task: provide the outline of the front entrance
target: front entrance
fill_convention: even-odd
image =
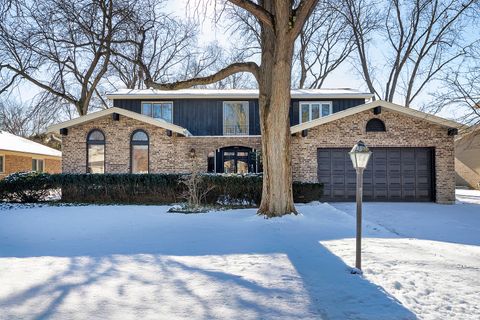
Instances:
[[[219,173],[242,174],[253,173],[257,173],[258,164],[257,153],[251,148],[239,146],[231,146],[219,149],[216,151],[215,172]]]

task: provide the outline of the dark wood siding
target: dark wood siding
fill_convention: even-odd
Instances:
[[[213,135],[211,136],[223,135],[223,101],[239,101],[239,99],[222,100],[216,99],[174,99],[169,101],[173,101],[173,123],[187,129],[194,135]],[[292,106],[290,110],[290,121],[291,125],[295,125],[299,123],[299,101],[332,101],[333,112],[337,112],[365,103],[365,99],[326,99],[322,100],[316,99],[292,99]],[[259,112],[258,99],[247,100],[249,103],[249,131],[250,135],[260,135]],[[141,113],[141,105],[142,101],[163,101],[156,99],[147,99],[143,100],[137,99],[114,99],[113,106],[125,109],[134,112]]]

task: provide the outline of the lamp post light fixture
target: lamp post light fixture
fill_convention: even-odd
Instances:
[[[357,210],[356,219],[356,260],[355,265],[356,269],[361,270],[361,245],[362,223],[362,209],[363,187],[363,174],[364,170],[367,166],[369,160],[372,153],[366,145],[360,140],[352,149],[349,153],[354,168],[355,168],[357,176],[356,177],[356,212]]]

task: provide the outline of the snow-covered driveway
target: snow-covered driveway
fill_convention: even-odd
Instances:
[[[0,211],[0,319],[176,319],[413,319],[417,317],[427,319],[449,318],[474,319],[480,312],[478,298],[474,294],[479,291],[480,251],[480,206],[473,204],[446,206],[431,204],[366,204],[364,277],[349,274],[347,266],[353,263],[354,221],[350,204],[335,204],[341,211],[327,204],[297,206],[302,216],[266,220],[255,216],[255,210],[240,210],[191,215],[165,213],[168,207],[152,206],[116,206],[48,207]],[[412,217],[411,212],[421,215],[439,213],[432,228],[440,228],[438,232],[424,226],[424,219]],[[392,216],[400,216],[396,222]]]

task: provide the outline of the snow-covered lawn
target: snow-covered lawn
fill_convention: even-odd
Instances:
[[[254,209],[236,210],[194,215],[166,213],[167,206],[109,206],[43,207],[0,211],[0,319],[176,319],[416,319],[476,319],[480,313],[478,294],[480,284],[480,205],[460,202],[453,206],[430,204],[365,204],[364,277],[350,274],[348,265],[353,265],[355,226],[353,204],[325,204],[299,205],[300,216],[266,220],[256,216]]]

